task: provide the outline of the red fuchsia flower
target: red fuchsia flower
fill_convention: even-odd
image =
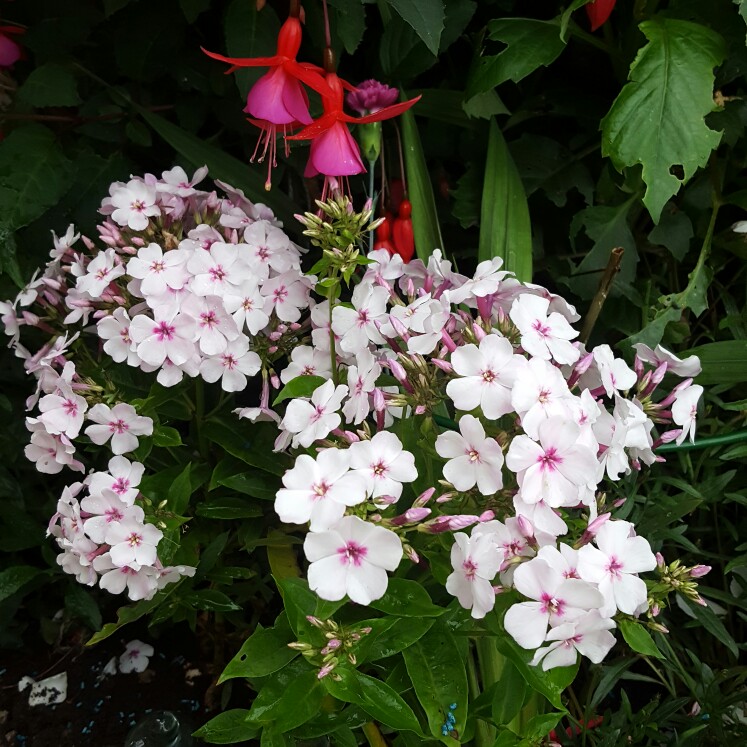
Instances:
[[[616,0],[596,0],[584,6],[591,25],[591,30],[595,31],[603,25],[609,18],[616,4]]]
[[[0,68],[9,68],[21,58],[22,52],[21,46],[11,37],[14,35],[19,35],[24,33],[23,29],[13,26],[0,26]]]
[[[397,116],[411,107],[420,97],[382,108],[373,113],[357,118],[343,113],[343,81],[333,72],[326,72],[327,89],[322,95],[324,114],[318,119],[295,135],[288,136],[287,140],[312,140],[310,154],[304,176],[311,177],[321,174],[325,176],[324,194],[328,190],[330,182],[367,171],[361,159],[359,147],[348,128],[347,124],[363,124],[380,121]]]
[[[299,126],[309,125],[313,122],[308,109],[308,98],[302,83],[323,94],[328,89],[319,67],[306,63],[299,63],[296,59],[301,44],[302,34],[301,22],[292,4],[291,14],[281,28],[278,37],[276,54],[271,57],[243,58],[230,58],[202,49],[210,57],[230,64],[227,74],[244,67],[270,67],[269,71],[258,80],[249,92],[245,112],[251,115],[249,121],[261,130],[251,162],[255,160],[261,144],[262,150],[258,161],[263,162],[269,154],[268,176],[265,188],[269,190],[271,186],[271,170],[276,164],[276,137],[280,127],[285,138],[289,130]]]

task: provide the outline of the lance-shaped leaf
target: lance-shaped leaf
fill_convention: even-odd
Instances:
[[[400,118],[409,199],[412,206],[412,222],[417,256],[427,263],[429,257],[435,249],[444,249],[433,190],[414,114],[409,110],[402,114]],[[403,100],[407,97],[403,94]]]
[[[441,35],[444,29],[445,10],[442,0],[388,0],[389,5],[411,26],[433,54],[438,54]]]
[[[505,269],[515,272],[520,281],[532,281],[532,244],[529,212],[524,188],[517,169],[495,119],[491,120],[481,207],[481,221],[478,257],[481,262],[498,256],[503,258]]]
[[[713,99],[714,69],[724,58],[725,46],[721,35],[701,25],[676,19],[656,17],[639,25],[648,42],[639,52],[630,69],[629,79],[602,123],[602,155],[609,156],[618,170],[638,164],[642,165],[642,177],[647,186],[644,202],[655,222],[659,220],[664,205],[695,172],[706,163],[711,152],[720,142],[721,134],[710,129],[705,122],[705,116],[714,109]],[[680,174],[673,173],[673,167],[682,170]]]

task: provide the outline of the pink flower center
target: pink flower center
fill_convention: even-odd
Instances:
[[[109,269],[107,268],[102,268],[96,273],[96,277],[98,280],[102,280],[106,279],[109,273]]]
[[[481,375],[485,383],[490,384],[495,380],[496,376],[495,372],[489,369],[481,372]]]
[[[257,249],[256,255],[262,262],[267,261],[269,258],[271,253],[267,247],[262,246]]]
[[[543,471],[555,471],[558,464],[562,463],[562,458],[558,455],[556,449],[551,446],[548,450],[538,457],[537,461],[540,465]]]
[[[223,354],[223,366],[231,371],[237,364],[237,359],[231,354]]]
[[[143,536],[135,532],[133,532],[125,539],[125,543],[132,547],[139,547],[143,541]]]
[[[372,472],[374,476],[380,478],[385,477],[388,471],[388,466],[382,461],[380,461],[372,465]]]
[[[133,200],[130,206],[132,211],[137,212],[141,212],[146,208],[145,203],[141,200]]]
[[[320,499],[325,497],[330,487],[331,486],[324,481],[322,481],[312,485],[312,490],[314,494],[314,499]]]
[[[161,343],[165,340],[170,341],[175,337],[175,327],[164,321],[163,321],[154,328],[153,333]]]
[[[540,336],[544,337],[548,337],[551,332],[551,328],[545,324],[543,324],[542,320],[536,319],[532,324],[532,329],[536,331]]]
[[[301,370],[301,375],[305,375],[307,376],[314,375],[315,373],[315,367],[311,365],[307,365]]]
[[[249,311],[253,310],[254,306],[254,300],[250,298],[245,298],[242,303],[242,307],[245,311]]]
[[[226,277],[226,273],[221,265],[216,265],[210,269],[209,274],[214,281],[219,282],[223,281]]]
[[[359,545],[353,541],[349,541],[346,545],[337,549],[337,552],[343,565],[353,565],[357,567],[360,566],[368,551],[366,547]]]
[[[107,523],[110,523],[114,521],[121,521],[124,515],[116,508],[113,507],[106,510],[105,514]]]
[[[358,326],[360,327],[364,326],[369,323],[370,320],[368,314],[368,310],[364,309],[358,311]]]
[[[129,328],[123,328],[119,334],[122,341],[128,345],[131,344],[132,341],[129,335]]]
[[[618,579],[621,577],[621,572],[623,568],[623,563],[620,561],[613,554],[610,558],[605,570],[612,576]]]
[[[540,389],[538,396],[538,402],[542,404],[546,404],[549,400],[550,391],[545,389]]]
[[[282,303],[286,299],[288,295],[288,289],[284,286],[280,286],[275,290],[273,294],[273,298],[275,299],[275,303]]]
[[[201,326],[206,327],[210,329],[218,324],[218,320],[215,311],[211,310],[200,314]]]
[[[111,488],[116,494],[122,495],[127,492],[130,486],[130,480],[121,477],[116,479]]]
[[[65,412],[65,413],[71,417],[77,416],[78,412],[78,404],[74,400],[70,399],[63,400],[62,408]]]
[[[315,423],[319,421],[326,413],[325,409],[322,405],[318,405],[315,407],[315,411],[310,420],[311,423]]]
[[[471,447],[466,451],[466,455],[468,456],[471,463],[480,462],[480,454],[477,450]]]
[[[129,429],[129,425],[122,419],[110,421],[108,425],[111,432],[121,434],[125,432]]]
[[[461,564],[465,574],[465,578],[469,581],[474,581],[478,568],[478,567],[469,557]]]
[[[163,272],[165,269],[165,262],[162,260],[156,260],[150,264],[150,269],[152,272],[159,273]]]
[[[565,603],[564,601],[556,598],[547,593],[543,593],[541,598],[542,606],[542,612],[557,616],[562,617],[564,613]]]

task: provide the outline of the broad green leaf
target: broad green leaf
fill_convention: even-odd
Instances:
[[[464,174],[458,179],[456,187],[451,194],[454,200],[452,211],[453,215],[464,229],[474,226],[479,225],[482,194],[482,186],[484,170],[481,163],[471,162]]]
[[[492,702],[492,716],[495,724],[508,724],[521,710],[527,695],[528,686],[518,669],[511,661],[506,661],[501,677],[497,685]]]
[[[250,502],[245,498],[227,496],[207,500],[199,503],[195,511],[195,515],[205,518],[217,520],[226,520],[261,517],[264,514],[260,507]]]
[[[247,720],[249,712],[247,709],[231,709],[220,714],[212,719],[192,734],[210,744],[233,744],[256,738],[259,732],[257,725]]]
[[[53,133],[48,129],[38,124],[30,124],[13,130],[0,144],[0,227],[13,231],[30,223],[59,201],[70,187],[71,163],[63,154]]]
[[[289,624],[294,633],[298,636],[310,627],[306,617],[314,614],[317,602],[317,595],[309,589],[307,581],[296,577],[289,577],[280,579],[276,578],[276,582],[281,592]]]
[[[412,221],[416,252],[417,256],[427,263],[428,259],[435,249],[439,249],[443,252],[444,248],[432,184],[413,111],[410,109],[401,115],[400,121],[409,199],[412,205]]]
[[[293,215],[298,209],[296,204],[278,190],[267,192],[264,187],[265,179],[263,174],[217,147],[188,132],[159,115],[138,106],[139,113],[152,128],[181,155],[196,167],[207,165],[212,178],[221,180],[236,188],[243,190],[248,199],[266,204],[286,226],[287,230],[293,230],[296,224]]]
[[[278,476],[282,476],[286,470],[292,467],[292,460],[286,455],[273,453],[273,444],[278,431],[275,423],[259,423],[249,424],[241,421],[230,423],[216,418],[208,421],[203,427],[203,433],[208,440],[220,446],[229,454],[251,466]]]
[[[117,621],[114,623],[107,623],[85,643],[87,646],[91,646],[107,638],[125,625],[135,621],[152,612],[167,600],[182,583],[178,582],[175,584],[171,584],[160,591],[150,600],[143,600],[128,606],[120,607],[117,611]]]
[[[278,704],[282,701],[286,692],[293,682],[305,678],[310,674],[316,679],[316,673],[304,658],[296,658],[287,665],[266,678],[261,684],[258,694],[253,702],[249,717],[252,722],[265,724],[271,722],[278,708]],[[303,697],[299,692],[296,697]]]
[[[373,626],[374,622],[387,624],[377,629],[375,628],[361,640],[356,651],[356,655],[360,661],[374,661],[391,656],[406,649],[420,639],[434,624],[434,618],[422,617],[412,618],[385,618],[375,621],[370,621],[366,624]]]
[[[330,4],[335,10],[335,34],[342,42],[348,54],[353,54],[359,45],[366,27],[365,8],[362,0],[330,0]]]
[[[256,3],[243,0],[233,0],[225,13],[224,30],[227,55],[234,57],[263,57],[275,55],[276,50],[276,42],[280,28],[280,22],[273,8],[269,4],[258,12]],[[258,79],[267,72],[266,68],[242,68],[233,73],[243,105],[246,101],[249,90]],[[215,66],[223,63],[215,62]]]
[[[310,397],[316,389],[323,385],[328,380],[323,377],[314,375],[302,375],[296,377],[288,382],[279,393],[272,404],[274,406],[287,399],[303,397]]]
[[[439,53],[440,40],[444,27],[445,12],[442,0],[387,0],[388,4],[411,26],[422,40],[430,51],[435,55]]]
[[[697,355],[701,360],[702,371],[695,379],[696,383],[707,386],[718,384],[736,384],[745,382],[745,371],[747,371],[747,340],[729,340],[705,344],[691,349],[679,355],[683,357],[690,355]]]
[[[535,743],[535,741],[546,738],[548,734],[558,723],[565,714],[562,712],[553,712],[549,713],[533,715],[523,730],[522,728],[522,736],[531,743]]]
[[[401,617],[437,617],[444,613],[446,609],[434,605],[426,590],[417,582],[403,579],[391,578],[389,582],[386,594],[379,599],[372,602],[369,606],[385,613]]]
[[[660,245],[666,247],[674,258],[681,261],[690,249],[690,242],[694,235],[692,222],[686,213],[670,203],[663,211],[659,222],[648,235],[648,240],[653,244]]]
[[[563,39],[567,40],[567,29],[571,19],[573,12],[593,1],[594,0],[572,0],[568,7],[564,10],[560,17],[560,34]]]
[[[520,281],[530,282],[532,278],[532,246],[531,227],[527,202],[522,182],[502,134],[495,120],[491,118],[481,206],[481,219],[478,256],[478,261],[486,261],[498,256],[504,260],[503,268],[515,273]]]
[[[296,743],[294,739],[288,734],[282,732],[274,725],[272,726],[265,726],[262,731],[260,741],[260,747],[293,747]]]
[[[417,96],[421,97],[417,104],[417,116],[431,119],[466,128],[476,128],[476,123],[470,120],[462,105],[463,95],[462,91],[431,88],[433,89],[418,89],[410,91],[409,95],[413,97]]]
[[[287,644],[293,641],[294,637],[285,616],[281,615],[276,625],[272,628],[255,631],[243,644],[232,660],[228,663],[219,678],[218,685],[229,679],[239,677],[251,678],[267,676],[284,667],[298,655],[298,651],[289,648]]]
[[[317,671],[313,670],[304,662],[302,667],[306,670],[294,675],[284,683],[282,689],[269,691],[266,686],[262,688],[250,711],[249,720],[260,723],[272,723],[275,730],[282,733],[300,726],[316,714],[326,691],[317,677]]]
[[[630,336],[617,345],[622,350],[629,350],[634,344],[643,343],[652,348],[661,342],[668,324],[679,320],[682,315],[682,310],[670,307],[659,311],[651,321],[639,332]]]
[[[491,21],[488,25],[488,35],[490,39],[504,42],[508,47],[497,55],[477,58],[470,73],[467,85],[466,100],[482,92],[493,88],[509,80],[518,82],[540,67],[550,65],[561,53],[565,47],[565,42],[561,39],[559,26],[556,21],[547,21],[525,18],[504,18]]]
[[[18,91],[18,98],[26,103],[38,108],[51,107],[65,107],[76,106],[82,102],[78,94],[76,79],[71,69],[65,65],[54,62],[50,62],[33,69]]]
[[[452,737],[442,735],[442,728],[450,711],[449,706],[456,703],[457,707],[452,712],[456,720],[456,731],[463,731],[467,715],[468,689],[465,665],[467,650],[467,642],[462,638],[459,642],[440,619],[426,634],[403,652],[406,667],[418,698],[427,716],[432,736],[445,744],[452,745],[460,743]]]
[[[747,24],[747,0],[733,0],[738,7],[739,13]]]
[[[201,610],[221,612],[237,611],[242,608],[234,602],[224,593],[215,589],[202,589],[198,591],[193,591],[183,596],[180,601],[184,604],[196,610]]]
[[[172,427],[164,426],[159,426],[154,430],[153,437],[153,445],[160,447],[169,447],[182,445],[181,435],[178,430]]]
[[[346,702],[358,705],[376,720],[396,730],[408,730],[422,736],[419,721],[408,704],[390,687],[386,683],[345,666],[340,666],[335,671],[340,680],[327,677],[322,680],[328,692],[334,697]]]
[[[621,620],[619,624],[623,637],[633,651],[648,656],[652,656],[658,658],[664,658],[648,632],[641,623],[628,620]]]
[[[70,614],[88,626],[91,630],[95,631],[101,628],[102,624],[102,615],[94,596],[91,591],[78,584],[72,584],[67,587],[65,594],[65,608]]]
[[[687,21],[657,16],[639,25],[648,42],[639,52],[630,69],[629,79],[602,122],[602,154],[610,157],[618,171],[641,163],[643,179],[647,186],[644,202],[654,221],[658,222],[664,205],[694,173],[699,168],[705,165],[712,150],[718,146],[722,134],[707,128],[705,116],[713,110],[714,68],[724,59],[725,45],[721,36],[705,26]],[[671,171],[674,166],[682,169],[682,179]]]
[[[167,503],[169,510],[179,515],[183,515],[189,504],[190,498],[193,492],[193,485],[190,476],[192,464],[188,463],[174,481],[170,487],[168,492]]]
[[[42,573],[42,569],[31,566],[12,566],[0,572],[0,601],[5,600],[20,590],[26,584]]]
[[[209,489],[213,490],[220,486],[224,486],[243,494],[263,500],[274,500],[277,491],[280,487],[280,482],[277,477],[257,470],[246,471],[246,464],[232,457],[226,457],[217,464],[212,474]]]

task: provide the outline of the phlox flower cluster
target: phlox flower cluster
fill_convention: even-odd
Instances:
[[[297,347],[281,381],[309,374],[326,379],[310,396],[291,399],[280,419],[276,449],[300,449],[274,504],[281,521],[309,526],[304,545],[310,587],[325,599],[369,603],[386,593],[388,572],[397,568],[404,555],[418,563],[418,547],[427,550],[429,535],[453,532],[452,567],[445,587],[478,619],[494,610],[496,594],[514,589],[523,600],[509,607],[503,625],[522,647],[535,651],[533,663],[548,668],[575,663],[578,653],[598,663],[615,643],[616,614],[637,615],[649,612],[648,588],[639,574],[657,568],[655,554],[629,521],[615,519],[605,497],[605,484],[660,460],[655,449],[662,443],[694,438],[696,410],[703,389],[691,382],[700,369],[696,357],[681,360],[665,349],[638,345],[632,369],[605,344],[587,350],[572,325],[580,317],[566,301],[538,286],[519,282],[495,260],[481,263],[472,277],[461,275],[436,251],[426,264],[418,260],[405,264],[385,251],[374,251],[348,302],[316,305],[311,315],[312,347]],[[422,451],[433,466],[431,478],[416,466],[415,452]],[[666,373],[684,379],[667,392],[660,389]],[[404,447],[415,418],[418,446]],[[256,411],[239,411],[240,416],[256,417]]]
[[[164,567],[157,557],[157,547],[164,533],[153,524],[145,522],[144,509],[137,503],[138,487],[144,471],[144,465],[115,455],[109,462],[108,471],[91,473],[85,479],[66,488],[57,504],[57,511],[50,521],[48,533],[54,537],[62,552],[57,557],[57,562],[65,572],[75,576],[79,582],[89,586],[97,585],[114,594],[126,592],[132,601],[152,598],[158,590],[184,576],[194,576],[195,568],[185,566]]]
[[[76,439],[102,446],[119,456],[137,450],[140,437],[153,435],[153,422],[121,399],[112,383],[103,377],[87,346],[92,342],[114,362],[153,372],[158,383],[169,388],[187,377],[199,377],[230,392],[243,390],[262,365],[259,355],[272,356],[283,345],[284,335],[293,337],[314,281],[300,271],[300,254],[267,207],[249,202],[240,190],[218,183],[227,196],[196,188],[208,171],[201,167],[191,178],[178,166],[158,178],[151,174],[112,184],[100,210],[105,219],[98,227],[98,243],[79,235],[71,226],[63,237],[55,237],[48,264],[14,300],[0,304],[0,314],[11,345],[37,383],[36,390],[28,399],[30,442],[25,453],[41,473],[56,474],[66,468],[83,473],[86,468],[76,453]],[[143,508],[133,504],[138,491],[134,492],[119,522],[106,533],[58,527],[57,539],[64,552],[59,562],[86,583],[95,583],[101,572],[101,586],[117,593],[127,587],[131,598],[145,598],[153,594],[163,573],[154,554],[160,531],[144,521]],[[106,546],[117,546],[114,537],[120,526],[143,533],[144,549],[131,559]],[[20,343],[21,333],[27,326],[48,339],[35,353]],[[56,518],[77,516],[76,492],[72,487]],[[99,490],[86,498],[87,502],[104,500]],[[124,511],[115,501],[105,510]]]

